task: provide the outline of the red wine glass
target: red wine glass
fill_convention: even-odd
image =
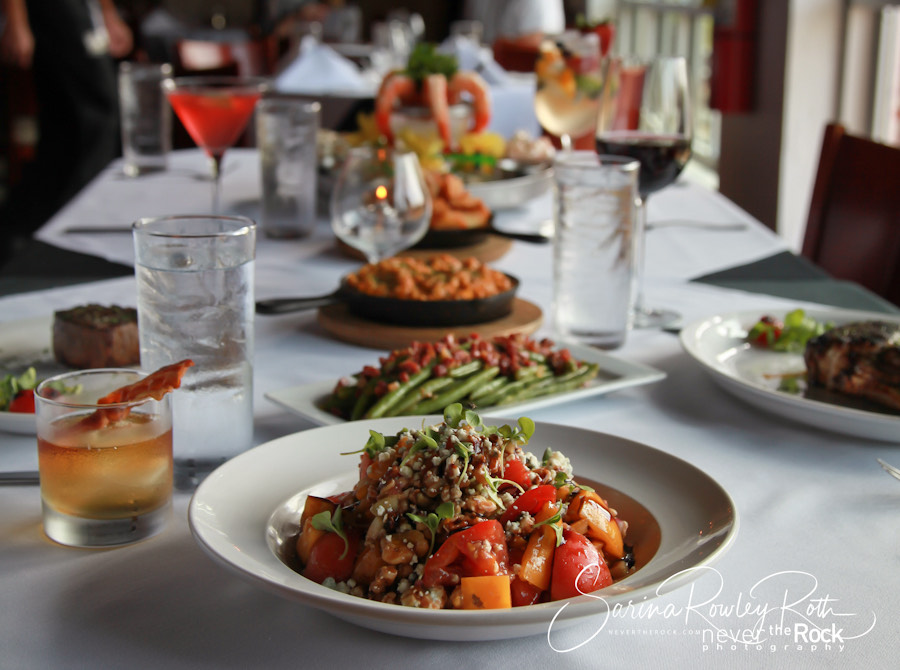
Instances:
[[[692,121],[686,62],[683,57],[659,57],[643,61],[632,58],[617,58],[610,61],[599,112],[596,133],[597,153],[632,157],[640,161],[639,189],[640,195],[638,223],[635,239],[637,260],[633,317],[633,327],[661,327],[676,321],[680,315],[670,310],[645,307],[643,298],[644,248],[646,228],[646,201],[649,195],[674,182],[691,156]]]

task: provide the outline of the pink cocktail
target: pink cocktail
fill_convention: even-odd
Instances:
[[[166,80],[164,85],[169,102],[177,115],[197,145],[205,150],[211,160],[214,184],[213,201],[213,213],[219,213],[219,189],[222,160],[227,149],[234,145],[246,127],[253,113],[256,104],[266,88],[266,80],[262,78],[218,76],[198,76],[194,77],[179,77]]]

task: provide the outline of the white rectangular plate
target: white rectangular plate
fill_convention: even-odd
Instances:
[[[657,382],[665,378],[665,373],[649,366],[620,359],[593,348],[579,345],[565,344],[577,360],[598,364],[600,368],[598,376],[584,387],[570,392],[539,397],[518,403],[494,407],[479,408],[487,414],[492,411],[501,411],[506,415],[510,415],[611,392],[630,387]],[[344,424],[344,420],[319,408],[321,403],[333,389],[337,380],[327,380],[268,392],[264,395],[269,400],[319,425]]]

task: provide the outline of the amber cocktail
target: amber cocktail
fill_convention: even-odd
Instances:
[[[170,514],[173,484],[172,417],[168,394],[160,400],[149,399],[98,405],[97,400],[114,390],[145,378],[145,373],[128,369],[102,369],[75,372],[55,377],[42,383],[36,391],[38,450],[44,529],[50,538],[62,544],[86,547],[111,546],[129,543],[155,534],[161,530]]]

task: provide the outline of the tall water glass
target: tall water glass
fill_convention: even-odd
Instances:
[[[125,61],[119,64],[118,81],[122,138],[123,170],[125,174],[132,177],[166,169],[172,141],[172,123],[171,110],[161,86],[163,79],[172,76],[172,65],[164,63],[142,63]]]
[[[555,224],[553,270],[554,283],[553,313],[555,328],[560,339],[579,342],[605,349],[614,349],[624,344],[630,323],[635,264],[634,243],[639,162],[633,159],[614,156],[598,155],[591,150],[559,153],[553,167],[555,194]]]
[[[181,391],[173,401],[175,487],[192,488],[219,464],[251,447],[253,426],[254,279],[256,224],[245,217],[186,215],[139,219],[133,226],[138,297],[137,304],[142,368],[152,370],[174,361],[190,358],[196,363],[183,377]]]
[[[266,236],[276,238],[297,238],[312,235],[316,220],[317,170],[317,137],[321,107],[319,102],[289,97],[263,98],[257,105],[257,143],[259,150],[261,174],[261,208],[260,227]]]

